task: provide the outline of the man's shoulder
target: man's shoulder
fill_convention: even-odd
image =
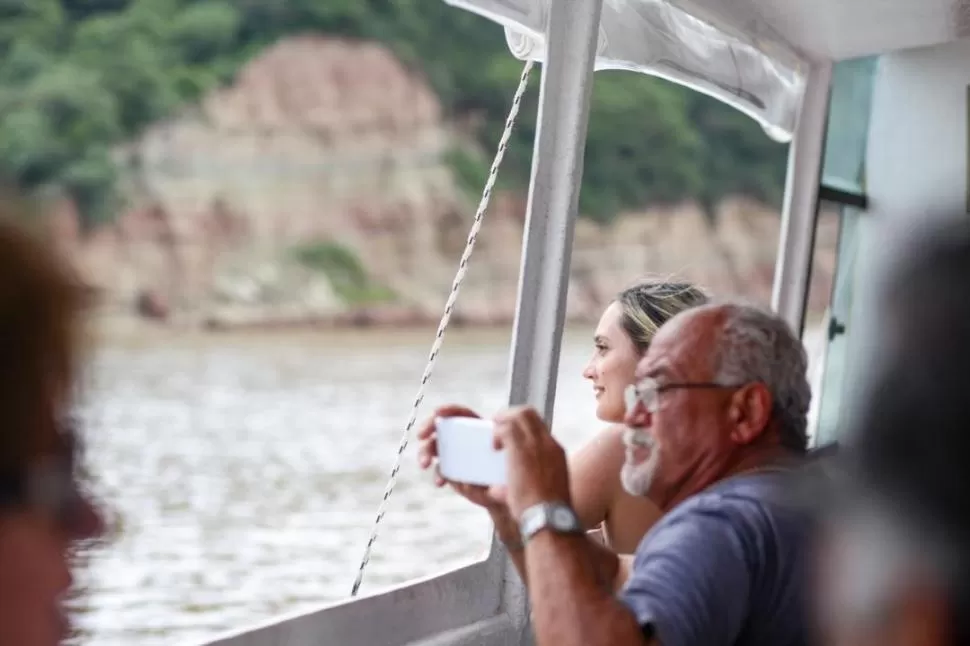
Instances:
[[[672,512],[693,513],[714,510],[727,510],[741,513],[755,509],[762,510],[770,514],[776,513],[797,514],[807,511],[805,507],[795,504],[796,499],[792,494],[797,475],[794,471],[771,471],[732,477],[717,483],[700,493],[686,500]]]
[[[789,538],[797,540],[807,533],[809,517],[803,508],[794,505],[786,495],[784,479],[772,473],[725,481],[689,498],[666,514],[643,539],[637,553],[686,545],[677,537],[696,534],[708,544],[715,542],[718,537],[734,540],[753,538],[769,533],[784,541]]]
[[[794,639],[803,632],[801,610],[808,551],[803,547],[811,534],[801,520],[801,513],[786,502],[785,481],[759,476],[745,476],[722,482],[686,500],[668,513],[644,538],[636,553],[628,584],[619,596],[643,626],[651,628],[663,644],[766,643],[801,643]]]

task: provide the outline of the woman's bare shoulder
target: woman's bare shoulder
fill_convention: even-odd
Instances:
[[[622,440],[622,427],[606,427],[598,432],[569,458],[571,489],[574,507],[586,528],[594,528],[605,520],[613,504],[620,485],[619,475],[625,455]]]
[[[617,475],[625,457],[625,449],[623,443],[624,426],[617,424],[602,429],[573,455],[572,462],[587,467],[603,468],[612,465]]]

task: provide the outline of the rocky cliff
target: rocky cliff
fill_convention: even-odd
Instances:
[[[306,321],[356,324],[425,321],[439,316],[470,226],[475,203],[458,188],[445,159],[457,140],[428,85],[379,45],[309,36],[282,41],[251,62],[233,83],[169,122],[159,123],[117,152],[124,169],[129,206],[116,223],[81,235],[71,204],[61,204],[55,222],[58,239],[103,297],[105,311],[222,325],[267,325]],[[594,318],[616,291],[644,274],[673,274],[700,282],[718,294],[742,294],[764,302],[769,297],[779,225],[778,213],[739,198],[724,202],[711,219],[693,204],[622,215],[607,229],[583,220],[577,225],[569,298],[570,317]],[[510,321],[514,311],[525,205],[522,196],[498,194],[486,220],[457,310],[458,319],[477,324]],[[826,216],[819,235],[812,307],[824,307],[834,262],[835,219]]]

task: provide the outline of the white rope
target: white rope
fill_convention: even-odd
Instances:
[[[449,322],[463,280],[467,271],[468,262],[474,248],[491,196],[494,185],[510,139],[534,63],[529,60],[523,69],[502,134],[464,250],[436,334],[414,403],[399,446],[394,464],[380,504],[371,535],[367,543],[357,576],[352,588],[351,597],[356,596],[362,583],[364,572],[368,564],[373,546],[378,536],[378,530],[386,511],[387,503],[395,487],[404,452],[408,444],[410,433],[415,423],[418,410],[424,398],[424,389],[430,378],[442,345],[444,334]]]

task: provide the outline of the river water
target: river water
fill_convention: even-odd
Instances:
[[[431,339],[431,330],[419,333],[360,332],[206,336],[164,336],[100,344],[89,381],[83,417],[96,489],[110,508],[116,529],[109,540],[85,553],[78,577],[79,594],[72,602],[78,628],[76,642],[98,646],[188,644],[283,614],[348,597],[424,366]],[[448,491],[436,490],[416,465],[413,444],[406,450],[403,466],[366,573],[362,594],[440,572],[482,557],[490,541],[487,516]],[[506,399],[509,335],[503,332],[450,331],[422,408],[422,416],[438,404],[457,401],[487,414],[501,407]],[[575,447],[598,430],[591,388],[580,373],[591,351],[591,329],[570,329],[564,339],[554,429],[568,449]]]

